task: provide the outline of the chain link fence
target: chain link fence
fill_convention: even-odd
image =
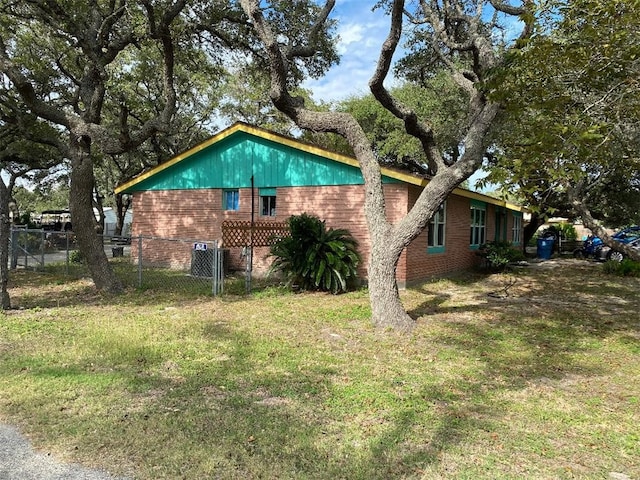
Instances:
[[[224,291],[224,281],[229,263],[229,251],[221,248],[217,240],[188,239],[172,239],[141,236],[131,237],[104,235],[102,239],[103,247],[114,271],[124,285],[141,288],[189,290],[197,293],[218,295]],[[75,234],[71,232],[19,229],[14,229],[11,234],[10,251],[10,268],[55,273],[75,278],[89,276],[89,271],[78,249]]]

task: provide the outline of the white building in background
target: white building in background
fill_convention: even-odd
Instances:
[[[116,214],[115,210],[111,207],[106,207],[102,210],[104,210],[105,220],[104,231],[104,235],[113,235],[115,230],[116,224]],[[132,215],[132,210],[128,209],[125,215],[124,224],[122,232],[122,235],[129,235],[131,231]],[[94,207],[94,214],[97,220],[99,218],[98,211]]]

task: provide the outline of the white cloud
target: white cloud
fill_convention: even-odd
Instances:
[[[340,40],[337,48],[340,55],[348,54],[349,50],[349,46],[354,43],[358,43],[361,42],[365,28],[364,25],[351,23],[343,26],[338,29],[338,33]]]
[[[357,1],[338,4],[340,8],[337,13],[339,23],[337,31],[340,39],[337,48],[341,58],[340,64],[331,68],[322,79],[314,80],[309,80],[304,83],[304,87],[311,90],[315,99],[326,101],[338,101],[353,95],[363,95],[369,92],[368,83],[375,69],[381,46],[388,33],[389,21],[382,11],[378,10],[372,12],[366,4]]]

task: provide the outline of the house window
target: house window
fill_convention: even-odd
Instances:
[[[428,231],[428,251],[432,253],[444,252],[445,242],[446,209],[446,202],[443,202],[430,220]]]
[[[472,202],[470,212],[471,212],[470,223],[470,245],[472,248],[476,248],[485,243],[486,237],[486,205],[481,202]]]
[[[521,241],[522,221],[522,213],[514,213],[513,216],[512,239],[512,244],[519,245]]]
[[[239,210],[239,192],[238,188],[233,190],[223,190],[223,202],[224,210],[228,210],[235,211]]]
[[[262,216],[276,216],[276,188],[262,188],[259,193],[260,197],[260,207]]]
[[[495,241],[507,241],[507,215],[505,210],[500,207],[496,207],[496,211],[495,230]]]

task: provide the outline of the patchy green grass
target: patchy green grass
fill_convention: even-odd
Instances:
[[[16,308],[0,318],[0,420],[19,426],[40,448],[55,452],[59,457],[141,479],[176,478],[515,479],[606,478],[613,472],[640,479],[640,279],[605,276],[591,263],[567,261],[554,268],[535,268],[488,276],[471,275],[426,283],[402,293],[406,307],[417,320],[417,329],[409,336],[374,330],[369,323],[370,308],[365,290],[343,295],[291,294],[277,288],[262,287],[250,296],[241,295],[241,285],[232,286],[218,299],[183,291],[131,290],[119,297],[98,296],[85,279],[67,283],[51,275],[14,276],[11,294]]]

